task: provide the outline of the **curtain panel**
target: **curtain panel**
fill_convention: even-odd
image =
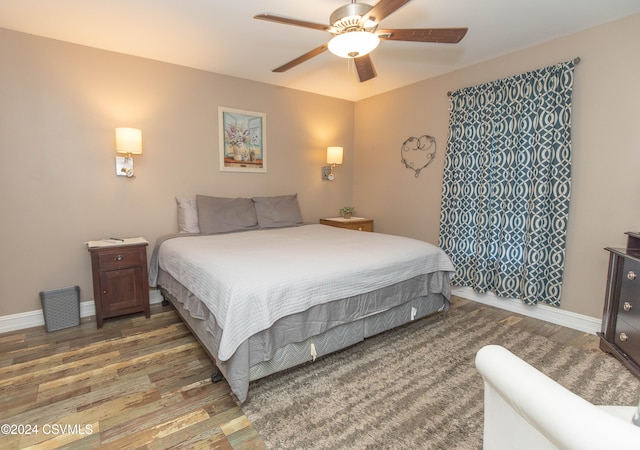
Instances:
[[[568,217],[571,181],[571,106],[574,62],[570,61],[474,87],[465,88],[452,93],[450,100],[450,127],[445,163],[440,225],[439,245],[451,258],[457,270],[451,284],[470,287],[480,293],[491,291],[502,297],[518,298],[527,304],[545,303],[559,307],[565,257],[565,240]]]

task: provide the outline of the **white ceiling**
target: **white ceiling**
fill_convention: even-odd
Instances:
[[[284,73],[271,73],[273,69],[328,41],[331,35],[321,31],[255,20],[252,16],[265,12],[328,25],[330,13],[350,0],[25,0],[0,0],[0,27],[89,46],[153,59],[238,77],[354,101],[407,85],[603,23],[640,12],[640,0],[414,0],[382,21],[381,28],[414,28],[469,27],[468,35],[458,44],[442,44],[384,41],[371,55],[379,76],[361,84],[346,61],[326,52]]]

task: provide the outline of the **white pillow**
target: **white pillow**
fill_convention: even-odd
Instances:
[[[181,197],[176,197],[178,207],[177,216],[179,233],[200,233],[197,211],[196,200],[195,198]]]

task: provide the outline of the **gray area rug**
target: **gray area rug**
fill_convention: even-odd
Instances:
[[[359,344],[306,365],[253,382],[250,386],[249,399],[241,407],[271,449],[478,449],[482,447],[483,413],[483,382],[474,365],[475,354],[483,346],[489,344],[502,345],[561,384],[594,404],[636,405],[640,397],[640,382],[614,358],[597,350],[580,350],[485,318],[479,311],[467,312],[460,308],[424,319],[368,339]]]

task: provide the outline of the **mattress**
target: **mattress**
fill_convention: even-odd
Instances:
[[[240,402],[244,402],[247,398],[251,381],[312,361],[317,358],[358,343],[367,338],[401,325],[448,309],[450,305],[449,274],[444,271],[425,276],[403,282],[398,285],[363,295],[356,299],[337,300],[335,305],[322,306],[284,318],[276,326],[281,329],[294,330],[292,335],[298,336],[285,343],[273,341],[274,334],[268,330],[253,336],[242,344],[230,360],[222,361],[217,357],[219,332],[212,317],[195,317],[185,306],[193,294],[160,268],[158,279],[164,297],[169,300],[213,360]],[[307,321],[327,321],[326,316],[331,314],[331,309],[358,309],[358,303],[379,296],[389,299],[392,306],[379,312],[333,326],[327,326],[326,330],[315,335],[304,338],[300,337],[298,324]],[[415,295],[414,287],[426,284],[440,292],[430,292],[423,295]]]
[[[453,270],[450,260],[439,248],[421,241],[376,233],[362,233],[321,225],[307,225],[286,229],[248,231],[223,235],[186,237],[159,241],[152,257],[151,273],[157,274],[157,283],[175,304],[177,309],[212,356],[240,401],[247,399],[248,381],[357,342],[369,336],[422,316],[447,308],[450,291],[449,280]]]

